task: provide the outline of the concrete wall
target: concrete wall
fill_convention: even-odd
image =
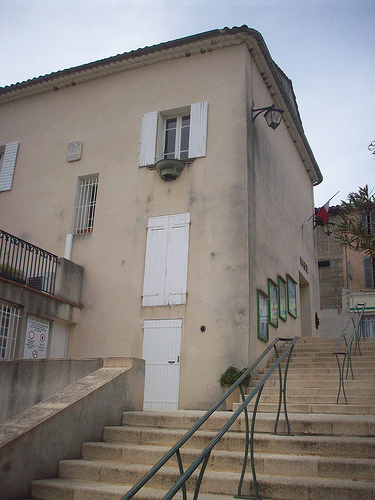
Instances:
[[[257,304],[255,294],[256,289],[260,289],[267,293],[267,283],[268,277],[277,283],[277,276],[281,275],[285,280],[288,273],[297,283],[297,319],[288,314],[286,323],[280,318],[278,328],[269,325],[269,336],[272,341],[278,336],[285,337],[320,335],[315,328],[314,316],[319,310],[318,296],[319,286],[312,221],[305,226],[303,222],[313,214],[314,207],[312,183],[284,122],[275,131],[268,127],[264,118],[260,115],[253,124],[248,118],[248,181],[249,233],[250,285],[250,346],[249,357],[255,354],[259,355],[266,347],[265,343],[257,338]],[[247,67],[248,90],[247,103],[250,115],[251,107],[258,108],[272,105],[269,87],[260,71],[249,57]]]
[[[55,296],[62,299],[75,304],[80,304],[84,269],[80,266],[71,261],[64,258],[59,258],[58,260],[56,277],[55,288]]]
[[[96,359],[54,359],[26,360],[2,360],[0,363],[0,397],[1,401],[0,412],[0,423],[51,396],[80,379],[97,370],[103,366],[103,358]]]
[[[143,403],[144,375],[144,360],[115,358],[103,361],[103,367],[51,397],[16,416],[0,425],[0,499],[5,500],[22,500],[30,497],[30,484],[33,479],[57,477],[58,460],[80,458],[82,442],[101,440],[104,425],[120,425],[122,410],[141,410]]]
[[[16,284],[0,278],[0,302],[1,299],[21,308],[21,318],[18,331],[18,336],[16,341],[15,358],[22,358],[24,353],[24,348],[28,316],[30,315],[39,317],[51,322],[55,321],[59,321],[71,326],[78,322],[81,305],[67,300],[67,298],[80,298],[80,293],[82,272],[82,268],[64,259],[59,259],[62,263],[62,268],[58,267],[56,293],[62,294],[64,298],[58,298],[36,290],[33,290],[22,285]],[[49,346],[54,334],[52,326],[49,337]],[[67,276],[67,281],[64,282],[63,274],[64,270],[68,271]],[[72,293],[68,292],[70,284],[72,287]],[[69,280],[70,275],[73,279]]]

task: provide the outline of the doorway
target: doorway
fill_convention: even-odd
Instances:
[[[144,326],[143,352],[142,356],[145,361],[145,379],[144,402],[144,409],[178,409],[179,401],[180,364],[181,346],[182,319],[174,319],[170,320],[145,320]]]
[[[299,283],[300,305],[301,331],[301,337],[311,337],[312,335],[311,307],[310,296],[310,286],[308,282],[300,272],[299,275]]]

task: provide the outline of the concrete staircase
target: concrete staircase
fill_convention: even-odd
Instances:
[[[332,341],[323,339],[300,339],[295,350],[288,377],[289,416],[292,435],[273,435],[275,414],[271,412],[278,394],[274,387],[277,381],[269,380],[263,394],[255,429],[256,470],[260,497],[278,500],[375,500],[375,414],[374,410],[375,382],[375,338],[362,344],[362,356],[354,361],[355,384],[347,382],[348,405],[336,405],[338,382],[337,366],[323,355],[322,349],[331,354]],[[60,462],[58,479],[33,481],[32,486],[32,498],[42,500],[120,500],[127,490],[148,471],[151,466],[193,426],[204,413],[197,411],[145,411],[123,413],[123,426],[104,427],[103,442],[83,444],[81,460],[65,460]],[[242,465],[245,440],[243,416],[240,418],[222,438],[211,455],[204,477],[199,496],[201,500],[228,500],[237,494],[238,482]],[[217,412],[189,441],[182,450],[182,458],[186,469],[232,414],[229,412]],[[135,498],[144,500],[161,499],[178,477],[176,459],[171,459]],[[244,483],[243,494],[252,494],[250,469]],[[193,475],[188,484],[189,498],[191,498],[197,475]],[[285,431],[285,422],[282,417],[279,432]]]
[[[354,381],[349,370],[348,379],[344,381],[348,404],[344,404],[345,400],[342,391],[337,405],[337,400],[339,385],[339,371],[336,357],[332,354],[336,345],[337,339],[324,338],[320,339],[312,338],[300,338],[294,347],[294,351],[289,365],[287,379],[287,407],[288,413],[347,414],[353,415],[358,414],[375,415],[375,337],[361,341],[361,355],[352,356],[352,364],[354,376]],[[269,380],[263,390],[258,411],[265,412],[277,412],[279,397],[279,378],[277,370]],[[253,380],[251,385],[255,388],[265,373],[261,373],[257,379]],[[286,362],[282,363],[284,373]],[[253,409],[254,402],[248,406]],[[239,405],[234,405],[235,410]],[[269,367],[274,363],[270,362]]]

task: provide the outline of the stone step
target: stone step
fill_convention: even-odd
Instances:
[[[375,415],[375,405],[358,405],[350,404],[350,401],[348,397],[348,404],[344,404],[344,398],[341,394],[339,404],[317,404],[319,403],[311,404],[288,404],[287,409],[288,413],[299,413],[334,414],[357,415]],[[263,412],[268,413],[277,412],[278,405],[275,403],[263,403],[258,407],[258,412]],[[254,407],[254,403],[252,401],[248,406],[249,410],[252,411]],[[233,411],[237,410],[239,406],[239,403],[234,403],[233,407]]]
[[[59,479],[40,480],[33,481],[32,486],[32,500],[121,500],[125,493],[129,490],[131,486],[127,485],[112,484],[89,481],[65,480]],[[141,493],[140,491],[135,498],[138,500],[162,500],[167,490],[161,489],[143,488]],[[216,495],[202,493],[198,496],[200,500],[232,500],[234,495]],[[177,500],[183,499],[180,491],[174,498]]]
[[[307,364],[318,365],[324,367],[333,367],[337,368],[338,365],[336,356],[327,357],[311,356],[305,356],[298,355],[292,356],[289,362],[289,367],[296,367],[302,366],[306,367]],[[375,361],[375,354],[372,356],[364,356],[352,358],[352,367],[373,364]],[[288,362],[284,359],[281,363],[282,367]],[[273,361],[269,363],[271,367],[276,360],[277,359],[273,359]],[[339,359],[341,364],[343,359],[340,355]]]
[[[375,458],[375,438],[367,438],[355,436],[321,436],[309,435],[301,436],[297,435],[289,436],[257,433],[255,437],[255,451],[271,453],[275,453],[281,450],[286,454],[332,455],[337,456],[359,458]],[[104,428],[103,438],[104,442],[144,445],[151,445],[171,447],[186,433],[181,429],[157,429],[133,426],[112,426]],[[215,450],[236,451],[243,451],[245,443],[245,433],[228,431],[216,445]],[[212,431],[198,431],[191,438],[188,445],[189,449],[204,449],[210,442],[216,433]]]
[[[288,374],[296,374],[305,373],[315,375],[316,374],[321,376],[330,378],[329,375],[333,374],[338,376],[339,372],[338,363],[330,365],[332,366],[323,367],[318,364],[300,365],[290,364],[288,370]],[[365,375],[371,378],[375,378],[375,368],[370,364],[365,363],[362,365],[352,365],[355,378],[357,374],[360,375]],[[274,364],[270,363],[270,367]],[[349,372],[350,374],[350,367]],[[346,365],[345,368],[346,371]]]
[[[255,468],[258,473],[314,477],[334,477],[344,479],[370,481],[375,478],[375,459],[359,459],[336,457],[310,456],[255,453]],[[169,449],[165,447],[132,445],[119,443],[85,443],[82,454],[83,459],[87,461],[92,460],[97,467],[100,461],[111,461],[113,466],[117,467],[116,462],[132,464],[144,464],[149,468],[160,460]],[[207,465],[208,469],[241,473],[244,457],[244,452],[215,451],[214,449]],[[190,464],[198,457],[201,450],[183,449],[181,455],[185,467]],[[167,464],[177,467],[177,460],[174,455]],[[73,467],[74,463],[62,462],[66,472],[68,466]],[[64,477],[72,477],[65,472]]]
[[[339,377],[330,380],[320,379],[308,379],[304,380],[294,379],[290,380],[288,374],[287,381],[287,389],[294,387],[297,388],[321,388],[324,390],[330,390],[334,389],[338,390],[339,384]],[[355,391],[363,389],[369,390],[373,393],[375,393],[375,380],[365,380],[367,379],[360,380],[356,379],[355,380],[349,379],[345,381],[345,389],[352,389]],[[265,387],[279,387],[279,381],[278,377],[272,377],[266,382]],[[251,384],[254,388],[261,379],[254,379]]]
[[[327,395],[337,397],[338,391],[338,382],[335,385],[329,388],[315,387],[300,387],[297,385],[292,386],[287,383],[287,391],[286,391],[289,396],[293,395],[310,396],[312,397],[322,395]],[[374,398],[374,389],[370,387],[365,388],[349,387],[345,386],[345,391],[348,396],[359,396],[370,397]],[[265,385],[262,392],[262,396],[267,395],[279,396],[279,386],[275,384],[271,386],[269,385]],[[246,392],[250,393],[249,387]]]
[[[260,473],[257,477],[259,495],[270,500],[373,500],[373,484],[365,481],[353,481],[325,478],[298,477],[286,476],[273,476]],[[128,485],[121,485],[95,482],[91,481],[53,479],[51,480],[40,480],[32,482],[32,495],[35,500],[120,500],[129,487]],[[199,496],[199,500],[228,500],[236,494],[238,486],[238,475],[229,473],[206,471]],[[167,491],[165,487],[158,489],[145,488],[137,494],[137,500],[161,500]],[[251,479],[248,475],[245,479],[242,494],[248,496],[254,493]],[[216,490],[218,485],[222,485],[225,478],[225,490],[228,494],[206,493],[206,490]],[[181,500],[181,493],[173,498]]]
[[[375,415],[353,417],[349,415],[332,414],[328,415],[308,415],[295,413],[288,418],[294,435],[318,434],[322,435],[359,436],[366,436],[375,437]],[[165,411],[152,410],[139,412],[123,412],[123,422],[124,426],[166,428],[176,428],[187,431],[204,415],[204,411]],[[262,413],[257,415],[255,427],[256,432],[265,433],[273,433],[276,413]],[[216,412],[202,428],[206,430],[219,431],[232,415],[229,411]],[[243,413],[229,429],[233,432],[245,432],[245,421]],[[285,419],[281,414],[279,425],[279,432],[286,432]]]
[[[316,394],[303,394],[302,392],[298,394],[292,394],[287,390],[286,397],[287,405],[298,404],[317,404],[328,405],[337,403],[337,391],[333,394],[320,393]],[[375,396],[364,396],[350,395],[346,394],[349,405],[357,405],[372,406],[375,408]],[[259,402],[266,403],[278,403],[279,399],[278,393],[272,394],[264,394],[263,391]]]
[[[299,378],[302,380],[307,380],[311,378],[321,380],[339,380],[339,369],[330,368],[324,371],[319,368],[307,368],[305,369],[299,368],[297,369],[288,371],[288,380],[290,379],[295,380]],[[368,368],[357,368],[354,370],[354,380],[366,380],[371,381],[373,384],[375,380],[375,375],[374,371]],[[277,368],[270,377],[270,379],[275,378],[279,376]],[[263,378],[264,373],[260,374],[260,378]],[[351,378],[349,374],[348,378]]]

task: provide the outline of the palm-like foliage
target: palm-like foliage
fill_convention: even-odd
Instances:
[[[357,192],[353,192],[348,195],[348,201],[342,201],[341,209],[340,213],[342,217],[341,223],[335,227],[335,237],[340,240],[343,245],[356,251],[361,251],[370,257],[375,258],[375,196],[369,191],[368,184]],[[373,213],[372,217],[368,218],[368,215]]]

